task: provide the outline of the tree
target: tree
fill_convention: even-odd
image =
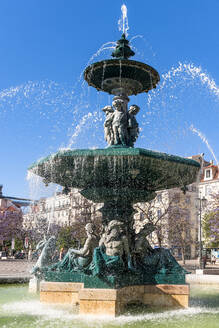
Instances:
[[[171,206],[169,210],[168,217],[168,233],[169,241],[172,247],[178,247],[181,251],[183,264],[185,264],[185,257],[187,250],[190,246],[193,241],[193,237],[192,236],[191,231],[194,227],[193,223],[191,222],[189,210],[187,208],[183,208],[175,206]]]
[[[148,223],[151,223],[156,226],[155,232],[149,237],[152,243],[158,245],[159,247],[166,246],[167,241],[168,237],[166,228],[167,226],[168,215],[172,204],[174,200],[169,198],[169,194],[167,192],[163,192],[158,194],[156,198],[146,203],[139,203],[134,206],[140,213],[140,221],[143,226]]]
[[[191,220],[190,212],[190,208],[185,200],[189,196],[185,196],[181,190],[177,189],[172,190],[163,192],[157,196],[154,200],[144,204],[137,204],[136,207],[143,215],[142,224],[144,225],[150,222],[155,225],[157,229],[155,231],[152,235],[151,238],[152,243],[161,247],[177,248],[181,250],[182,258],[184,264],[185,262],[185,255],[188,249],[192,243],[196,245],[196,237],[191,232],[193,229],[195,232],[195,224]]]
[[[37,243],[41,240],[46,237],[47,238],[52,235],[55,235],[57,239],[57,246],[60,248],[79,247],[84,244],[86,238],[85,225],[91,222],[95,225],[95,232],[98,236],[100,230],[101,224],[100,215],[97,214],[97,205],[78,194],[80,193],[71,192],[70,196],[71,200],[67,205],[69,214],[68,218],[63,225],[63,223],[61,220],[58,222],[50,218],[49,222],[44,208],[42,205],[43,210],[39,210],[39,205],[34,203],[34,207],[30,208],[30,214],[25,222],[26,226],[26,236],[28,236],[32,246],[35,247]],[[55,214],[53,218],[56,218]]]
[[[207,211],[202,220],[202,224],[204,240],[204,243],[206,247],[219,247],[219,193],[215,194],[211,194],[211,201],[209,202],[209,206]]]
[[[19,209],[15,209],[15,208],[11,206],[7,208],[1,208],[0,211],[0,239],[3,240],[12,240],[12,238],[20,238],[23,236],[23,232],[22,223],[23,222],[22,211]]]

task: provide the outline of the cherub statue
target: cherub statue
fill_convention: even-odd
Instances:
[[[113,117],[112,126],[114,138],[114,144],[116,145],[120,145],[127,146],[128,141],[127,122],[127,114],[124,101],[121,99],[115,99],[112,104],[115,110],[114,113]]]
[[[59,262],[50,267],[50,269],[54,270],[65,271],[73,271],[82,270],[88,266],[92,260],[94,248],[98,246],[98,240],[94,233],[92,223],[88,223],[85,227],[85,230],[87,234],[87,238],[84,245],[81,249],[77,250],[77,249],[70,248],[62,260]]]
[[[105,112],[106,116],[105,122],[104,123],[104,127],[105,139],[110,147],[112,145],[114,144],[114,137],[113,133],[112,124],[114,113],[113,107],[111,106],[105,106],[102,110]]]
[[[136,140],[137,140],[139,133],[139,126],[135,116],[136,116],[140,109],[139,106],[135,105],[131,105],[128,112],[128,128],[129,142],[129,146],[133,147]]]
[[[31,272],[32,275],[33,273],[36,277],[40,278],[41,277],[42,269],[47,266],[52,264],[53,260],[53,256],[55,251],[56,241],[56,240],[55,236],[51,236],[47,241],[45,237],[44,238],[44,239],[39,242],[36,247],[36,251],[38,251],[42,249],[41,253],[36,263]]]

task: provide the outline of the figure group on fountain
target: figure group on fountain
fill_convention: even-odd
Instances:
[[[131,105],[127,112],[127,106],[125,101],[120,98],[113,100],[112,106],[105,106],[102,110],[106,113],[106,118],[104,124],[105,139],[109,146],[123,146],[133,147],[136,140],[137,140],[139,133],[139,127],[135,116],[136,116],[140,109],[137,105]]]
[[[131,272],[134,274],[142,272],[149,274],[163,273],[163,274],[176,272],[183,273],[184,269],[180,267],[174,258],[168,250],[162,248],[158,249],[153,249],[147,239],[147,236],[153,232],[156,228],[153,224],[149,223],[145,225],[135,237],[132,245],[130,242],[130,236],[128,233],[127,226],[124,222],[117,220],[111,220],[108,224],[104,226],[101,239],[95,234],[93,224],[91,223],[86,224],[85,229],[87,236],[84,246],[80,250],[70,248],[62,260],[54,264],[51,263],[52,253],[55,249],[55,237],[53,236],[46,241],[45,240],[39,243],[43,248],[40,256],[32,272],[37,278],[43,278],[44,274],[49,271],[70,272],[83,272],[89,275],[103,277],[106,275],[117,275],[126,272]]]

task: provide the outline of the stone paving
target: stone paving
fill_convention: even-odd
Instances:
[[[33,266],[35,262],[30,262],[26,260],[0,260],[0,278],[3,277],[9,276],[10,277],[20,277],[24,276],[26,277],[30,277],[30,271]]]

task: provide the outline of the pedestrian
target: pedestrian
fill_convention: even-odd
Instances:
[[[28,255],[28,261],[32,261],[32,250],[33,249],[29,248]]]
[[[203,268],[205,269],[207,262],[207,256],[205,256],[207,255],[203,256]]]
[[[63,254],[64,250],[63,246],[60,250],[59,256],[59,260],[60,262],[63,258]]]
[[[211,259],[211,263],[214,265],[216,262],[216,256],[214,255],[212,255]]]

